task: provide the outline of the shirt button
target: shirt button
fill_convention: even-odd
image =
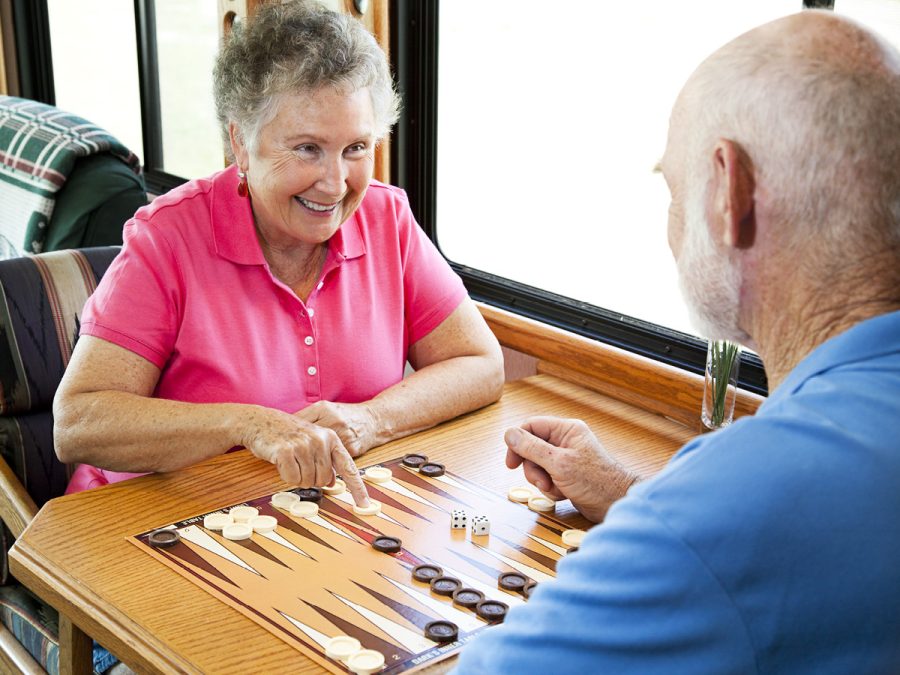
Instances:
[[[316,311],[312,308],[309,308],[308,310],[308,314],[311,319],[314,316],[315,312]]]
[[[310,376],[314,376],[317,372],[317,371],[316,367],[312,366],[310,366],[307,370],[307,371]]]
[[[310,336],[306,336],[304,340],[304,343],[308,346],[312,345],[314,343],[314,339]]]

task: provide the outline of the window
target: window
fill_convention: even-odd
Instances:
[[[185,179],[207,175],[224,166],[224,152],[213,103],[211,73],[218,46],[217,4],[208,0],[140,0],[137,4],[116,0],[48,0],[55,105],[89,119],[114,135],[141,158],[151,174],[158,171]],[[143,36],[136,31],[135,5],[138,9]],[[143,101],[139,74],[144,66]],[[139,64],[139,37],[144,62]]]
[[[436,231],[441,249],[450,260],[638,319],[688,333],[692,331],[678,288],[676,269],[665,237],[669,195],[662,177],[651,172],[665,148],[669,112],[683,83],[702,59],[725,42],[759,24],[801,9],[799,0],[763,0],[739,4],[714,0],[680,3],[663,0],[612,4],[582,0],[511,11],[509,5],[475,0],[440,3],[439,21]]]
[[[58,107],[78,115],[107,130],[143,160],[143,149],[140,98],[134,13],[132,4],[121,0],[84,0],[74,3],[69,0],[48,0],[48,7],[55,103]]]

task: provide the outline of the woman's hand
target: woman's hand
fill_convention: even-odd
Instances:
[[[358,457],[379,443],[377,422],[369,406],[363,403],[355,404],[319,401],[294,414],[295,417],[306,422],[330,429],[336,433],[343,445],[352,457]]]
[[[254,413],[250,426],[244,434],[243,443],[255,456],[275,465],[282,479],[287,483],[304,487],[332,485],[336,473],[341,475],[358,506],[365,506],[369,504],[367,492],[355,463],[337,435],[333,430],[300,419],[296,416],[266,408],[259,408]]]
[[[506,463],[510,470],[522,465],[526,479],[549,497],[558,500],[568,498],[584,516],[596,522],[602,521],[610,505],[624,495],[628,488],[638,480],[638,476],[626,469],[609,455],[598,440],[583,421],[550,417],[535,417],[526,421],[521,427],[508,429],[504,437],[508,447]]]

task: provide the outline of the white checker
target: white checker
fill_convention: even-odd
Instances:
[[[569,530],[565,530],[562,534],[562,541],[566,546],[571,547],[580,546],[583,539],[586,534],[585,531],[577,529],[571,529]]]
[[[235,523],[246,523],[252,518],[258,515],[258,509],[248,506],[236,506],[229,510],[229,514],[233,519]]]
[[[370,507],[361,507],[354,504],[353,506],[353,510],[356,515],[365,516],[374,516],[380,514],[381,510],[381,503],[373,499],[370,499]]]
[[[272,505],[283,510],[289,510],[291,505],[300,499],[296,493],[290,492],[279,492],[272,495],[271,500]]]
[[[245,523],[233,523],[233,524],[225,526],[222,531],[222,536],[230,540],[237,541],[249,539],[251,538],[253,530],[249,524]]]
[[[333,486],[324,486],[321,488],[324,494],[329,495],[335,495],[340,494],[346,491],[346,482],[339,478],[336,478]]]
[[[224,527],[234,523],[233,518],[228,514],[221,512],[215,512],[205,516],[203,522],[203,527],[208,530],[215,531],[221,531]]]
[[[311,518],[318,515],[319,511],[319,507],[317,503],[308,501],[297,501],[290,506],[290,513],[295,516],[307,518]]]
[[[352,637],[344,635],[339,635],[330,639],[325,647],[326,656],[332,659],[339,660],[346,663],[353,655],[362,650],[361,643],[356,639]]]
[[[556,506],[556,502],[542,495],[537,495],[528,499],[528,508],[536,512],[540,512],[542,513],[555,511]]]
[[[367,468],[364,472],[363,478],[368,481],[376,484],[388,482],[392,479],[393,475],[389,468],[380,466],[375,466]]]
[[[256,533],[267,533],[272,532],[277,528],[278,522],[275,517],[267,515],[260,515],[251,519],[248,524]]]
[[[507,496],[509,500],[519,503],[527,503],[530,498],[536,494],[534,492],[531,488],[522,486],[509,488]]]
[[[383,654],[371,649],[363,649],[350,657],[347,664],[350,671],[356,675],[370,675],[382,669],[385,664],[385,659]]]

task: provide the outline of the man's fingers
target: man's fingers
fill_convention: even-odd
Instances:
[[[523,461],[521,457],[511,449],[507,449],[505,464],[510,469],[515,469],[522,464]]]
[[[510,450],[524,460],[529,460],[542,467],[546,468],[556,447],[520,428],[510,428],[505,435],[505,439]]]
[[[525,461],[523,465],[523,470],[526,480],[543,492],[549,492],[554,488],[554,484],[550,475],[542,467],[531,461]]]
[[[357,506],[362,507],[366,507],[370,505],[368,493],[362,478],[356,465],[345,448],[341,445],[338,440],[332,446],[331,454],[333,467],[342,477]]]

